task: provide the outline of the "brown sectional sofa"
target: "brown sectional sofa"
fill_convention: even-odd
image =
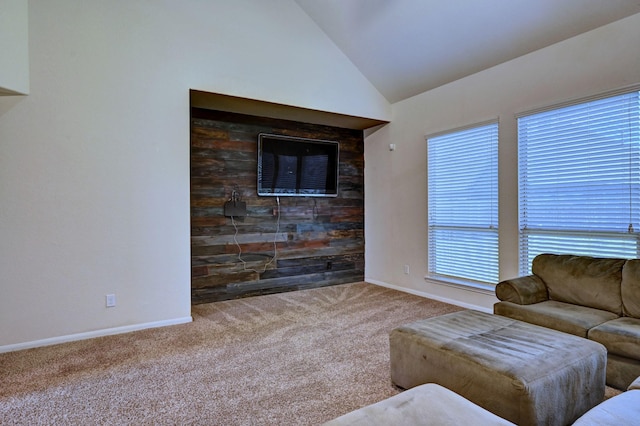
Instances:
[[[533,259],[531,275],[503,281],[496,286],[496,296],[500,301],[494,305],[494,313],[500,315],[550,328],[593,340],[605,346],[607,350],[607,363],[606,380],[608,385],[620,389],[626,389],[634,379],[640,376],[640,259],[615,259],[568,255],[540,254]]]

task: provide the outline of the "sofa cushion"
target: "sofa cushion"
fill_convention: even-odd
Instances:
[[[640,319],[628,317],[624,317],[609,321],[592,328],[588,333],[588,338],[604,345],[607,349],[609,353],[636,359],[640,359]]]
[[[432,425],[436,426],[445,425],[512,425],[514,424],[497,416],[455,393],[437,384],[430,383],[415,387],[392,397],[346,414],[324,424],[324,426],[371,425]]]
[[[640,259],[634,259],[626,261],[622,271],[621,296],[622,296],[623,310],[624,315],[633,317],[640,318]]]
[[[637,423],[640,418],[640,390],[630,390],[605,401],[590,410],[578,419],[573,425],[576,426],[609,426],[632,425]]]
[[[494,313],[500,315],[538,325],[586,338],[588,330],[607,321],[618,318],[616,315],[608,311],[602,310],[551,300],[529,305],[521,305],[509,302],[499,302],[494,305]]]
[[[546,284],[550,299],[568,303],[610,311],[618,315],[622,315],[621,284],[622,278],[622,269],[625,259],[613,259],[568,255],[541,254],[535,257],[532,264],[532,273],[540,277]]]

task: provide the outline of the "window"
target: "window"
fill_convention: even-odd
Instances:
[[[520,273],[529,273],[532,258],[541,252],[611,257],[638,258],[638,236],[640,217],[640,179],[639,175],[640,155],[639,131],[640,123],[640,92],[635,91],[518,117],[519,169],[519,205]]]
[[[451,280],[496,284],[498,280],[498,188],[497,168],[498,123],[492,122],[427,138],[428,152],[428,271],[430,277]]]

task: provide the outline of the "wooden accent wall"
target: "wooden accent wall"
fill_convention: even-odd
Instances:
[[[192,303],[201,303],[359,281],[364,280],[364,140],[362,131],[202,109],[191,108],[191,227]],[[260,132],[327,140],[340,141],[339,194],[337,198],[308,197],[280,197],[280,218],[278,222],[276,197],[257,197],[257,139]],[[247,217],[235,219],[235,228],[231,219],[223,215],[223,207],[235,188],[241,196],[241,200],[247,203]],[[277,258],[270,263],[274,253],[274,241],[277,248]],[[242,252],[244,263],[238,258],[239,246]]]

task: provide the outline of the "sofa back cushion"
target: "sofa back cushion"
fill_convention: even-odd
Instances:
[[[535,257],[532,266],[532,273],[540,277],[546,284],[550,299],[609,311],[622,316],[622,303],[621,292],[622,270],[625,260],[568,255],[541,254]]]
[[[627,261],[623,267],[621,292],[623,307],[623,315],[633,317],[640,318],[640,259],[633,259]]]

